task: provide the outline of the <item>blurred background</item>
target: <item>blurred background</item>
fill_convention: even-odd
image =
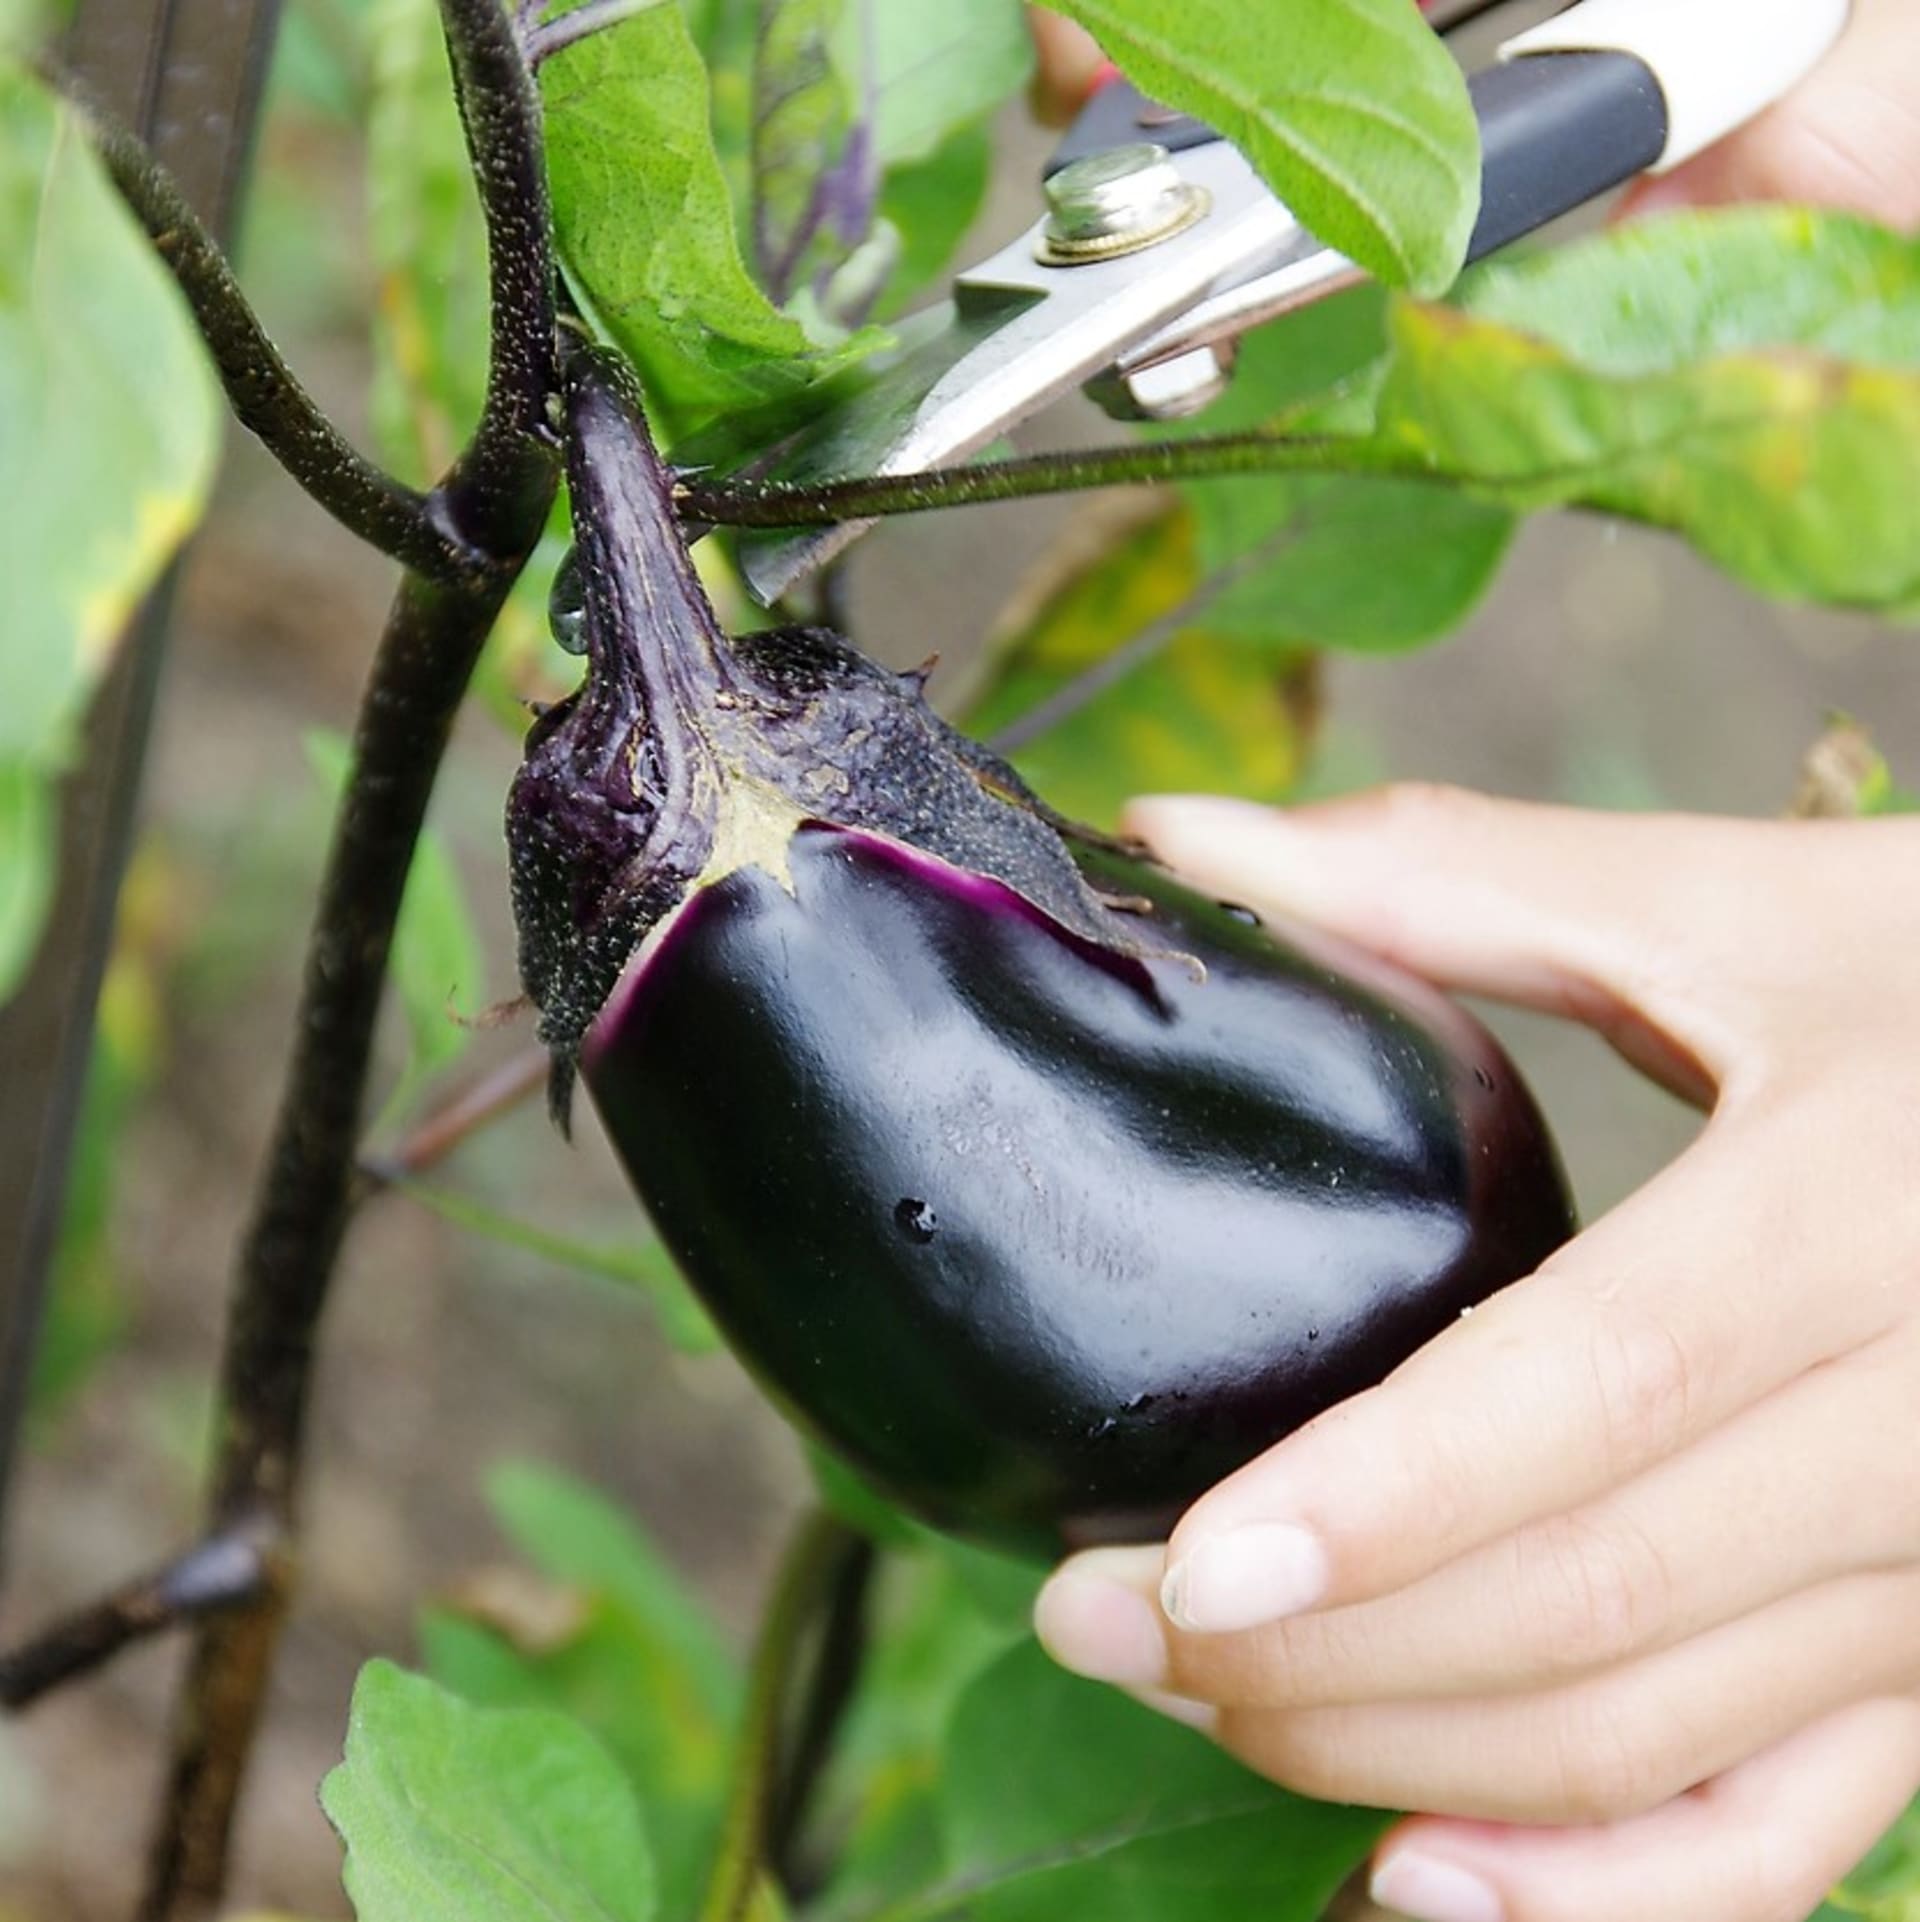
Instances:
[[[236,432],[216,506],[184,567],[139,848],[124,903],[29,1451],[13,1499],[0,1629],[6,1640],[168,1553],[194,1529],[209,1426],[207,1390],[236,1235],[275,1097],[328,801],[326,735],[346,730],[393,572],[335,528]],[[345,1701],[363,1659],[412,1652],[414,1608],[501,1557],[481,1482],[498,1461],[529,1458],[575,1472],[627,1506],[695,1584],[729,1637],[742,1638],[807,1475],[792,1440],[725,1355],[685,1353],[664,1332],[679,1306],[648,1279],[642,1224],[585,1111],[569,1148],[533,1100],[472,1140],[430,1178],[437,1190],[510,1213],[518,1228],[480,1234],[404,1193],[372,1202],[352,1235],[326,1331],[308,1501],[305,1573],[243,1822],[238,1905],[321,1919],[347,1914],[314,1785],[339,1754]],[[1777,608],[1727,585],[1672,541],[1587,517],[1530,524],[1480,610],[1444,644],[1406,658],[1332,658],[1310,792],[1413,776],[1595,806],[1775,814],[1792,798],[1801,756],[1835,709],[1865,721],[1900,778],[1920,776],[1913,637],[1867,620]],[[369,274],[355,72],[336,9],[296,4],[278,55],[241,255],[247,282],[288,354],[336,417],[367,439]],[[136,1882],[179,1644],[149,1646],[0,1731],[0,1915],[7,1922],[89,1922],[123,1913]],[[969,659],[1078,516],[1105,510],[1049,501],[895,523],[857,548],[848,586],[855,636],[894,666],[942,655],[935,691],[963,686]],[[434,818],[485,958],[475,1010],[514,994],[499,812],[517,754],[512,691],[571,671],[524,617],[460,731]],[[1495,1014],[1556,1126],[1586,1214],[1602,1211],[1675,1153],[1697,1124],[1584,1034]],[[997,243],[1031,218],[1032,172],[1048,138],[1010,110],[1000,130],[996,183],[968,247]],[[455,1089],[524,1053],[532,1038],[524,1014],[475,1033],[441,1085]],[[1094,409],[1075,399],[1024,430],[1024,447],[1061,447],[1111,434]],[[393,1089],[410,1055],[397,1018],[382,1088]],[[585,1276],[542,1233],[607,1256]]]

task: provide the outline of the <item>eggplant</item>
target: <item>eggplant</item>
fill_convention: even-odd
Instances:
[[[554,1102],[563,1119],[576,1067],[660,1236],[745,1364],[796,1424],[929,1524],[1022,1553],[1157,1536],[1212,1483],[1328,1407],[1376,1382],[1475,1303],[1529,1273],[1573,1232],[1565,1180],[1542,1117],[1516,1071],[1481,1024],[1429,986],[1369,954],[1198,896],[1133,850],[1060,820],[1007,767],[931,713],[917,676],[888,673],[823,628],[725,637],[692,570],[630,377],[613,357],[583,349],[569,367],[567,405],[584,685],[534,725],[507,815],[522,970],[554,1059]]]

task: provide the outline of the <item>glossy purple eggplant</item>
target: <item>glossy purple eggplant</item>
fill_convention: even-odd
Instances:
[[[664,483],[618,370],[587,357],[571,376],[572,485],[590,673],[580,694],[537,725],[509,814],[523,962],[564,1087],[575,1061],[659,1233],[743,1359],[787,1413],[905,1507],[935,1524],[1021,1550],[1155,1535],[1220,1476],[1329,1406],[1374,1382],[1486,1295],[1528,1273],[1571,1232],[1565,1187],[1540,1114],[1482,1026],[1422,982],[1302,929],[1267,929],[1055,819],[1009,771],[931,716],[917,689],[815,629],[726,640],[672,530]]]

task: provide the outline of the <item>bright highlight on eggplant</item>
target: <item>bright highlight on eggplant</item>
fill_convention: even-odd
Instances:
[[[1555,1152],[1530,1094],[1485,1028],[1422,982],[1307,930],[1266,928],[1052,814],[1009,769],[933,715],[915,677],[888,674],[825,629],[724,637],[680,543],[669,488],[623,368],[589,350],[569,370],[570,464],[587,680],[535,725],[508,810],[522,970],[555,1060],[555,1099],[563,1115],[577,1067],[659,1232],[744,1361],[790,1417],[935,1526],[1032,1552],[1160,1534],[1201,1491],[1285,1433],[1385,1375],[1470,1306],[1535,1269],[1573,1228]]]

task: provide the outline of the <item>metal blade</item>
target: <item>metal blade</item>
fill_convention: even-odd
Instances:
[[[770,480],[792,481],[919,472],[961,458],[1109,366],[1219,290],[1259,277],[1306,250],[1323,254],[1234,148],[1219,141],[1178,155],[1179,173],[1209,196],[1209,212],[1194,224],[1149,249],[1117,259],[1060,266],[1037,257],[1043,222],[959,279],[946,332],[906,354],[842,407],[804,429],[755,469]],[[851,523],[825,529],[742,537],[742,566],[752,591],[766,603],[844,548],[871,523]]]

